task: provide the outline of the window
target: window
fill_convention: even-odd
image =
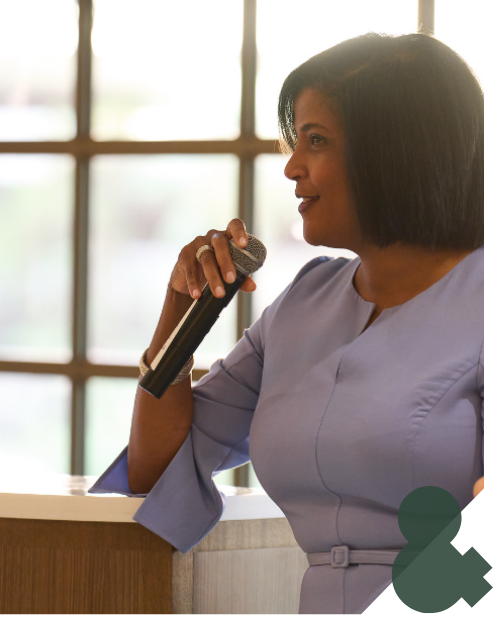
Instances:
[[[196,353],[195,381],[205,373],[214,360],[228,353],[234,343],[307,261],[321,252],[303,242],[292,183],[282,176],[286,159],[277,151],[277,96],[285,75],[306,58],[344,39],[371,30],[398,34],[416,31],[416,18],[434,1],[354,0],[204,0],[0,0],[0,435],[0,464],[9,469],[99,475],[127,444],[140,356],[150,341],[159,317],[171,269],[182,246],[211,227],[222,228],[236,215],[270,248],[267,262],[255,276],[259,289],[253,294],[238,294]],[[437,0],[437,30],[453,45],[454,15],[463,20],[464,12]],[[250,464],[215,477],[220,484],[259,485]],[[472,63],[479,57],[473,39],[468,47]],[[350,251],[326,249],[326,254],[353,256]],[[482,8],[476,1],[474,25]]]

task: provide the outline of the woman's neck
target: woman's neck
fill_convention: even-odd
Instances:
[[[355,289],[364,300],[374,303],[380,310],[401,304],[421,293],[438,281],[444,276],[472,251],[437,250],[426,249],[421,247],[404,245],[399,243],[382,249],[372,246],[364,249],[359,252],[361,263],[356,272],[354,279]]]

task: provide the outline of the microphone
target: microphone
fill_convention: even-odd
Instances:
[[[195,300],[189,309],[152,362],[149,369],[141,380],[139,386],[157,398],[161,398],[191,357],[219,317],[220,313],[230,302],[248,275],[258,270],[264,263],[267,251],[263,243],[251,234],[248,234],[248,243],[244,249],[238,247],[231,238],[229,242],[230,253],[236,270],[237,276],[234,282],[230,284],[222,281],[226,293],[221,299],[212,295],[208,282],[204,287],[200,298]]]

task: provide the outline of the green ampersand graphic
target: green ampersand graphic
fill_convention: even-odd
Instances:
[[[463,556],[450,542],[456,537],[461,525],[461,512],[457,500],[446,490],[432,486],[418,488],[405,497],[399,509],[398,522],[401,532],[409,542],[399,553],[394,563],[392,571],[392,580],[396,593],[405,604],[416,611],[427,613],[439,612],[451,608],[461,597],[472,607],[491,590],[492,586],[482,577],[492,569],[489,564],[472,546]]]

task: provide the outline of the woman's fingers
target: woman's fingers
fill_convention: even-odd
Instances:
[[[203,284],[202,285],[201,267],[194,254],[192,256],[193,249],[188,245],[181,251],[178,262],[182,275],[185,279],[185,288],[178,275],[174,278],[176,279],[173,286],[181,293],[186,293],[186,287],[191,296],[196,299],[200,297]]]
[[[214,250],[214,254],[223,279],[228,283],[233,283],[236,278],[236,270],[231,255],[228,236],[223,232],[217,232],[212,235],[211,244]]]
[[[200,298],[204,284],[208,283],[213,295],[219,298],[225,296],[224,281],[231,284],[236,280],[237,274],[231,255],[229,242],[232,238],[238,247],[243,248],[248,245],[248,237],[244,222],[240,219],[233,219],[228,225],[226,231],[210,230],[206,235],[196,237],[195,240],[182,249],[177,265],[173,271],[171,283],[174,288],[182,293],[188,292],[195,299]],[[250,292],[256,290],[256,284],[249,275],[239,288],[243,291]],[[197,250],[206,244],[213,249],[202,252],[200,262],[196,259]]]
[[[239,248],[245,248],[248,243],[248,236],[244,222],[238,218],[233,220],[228,224],[227,230]],[[250,275],[247,277],[240,287],[241,290],[247,292],[252,292],[258,287]]]
[[[213,251],[206,251],[201,258],[201,264],[206,278],[209,284],[209,286],[214,296],[219,297],[223,297],[225,294],[223,283],[220,276],[215,254]]]
[[[225,232],[215,232],[211,238],[211,245],[213,246],[216,260],[220,270],[222,278],[228,283],[233,283],[236,278],[237,274],[231,255],[229,240],[231,238],[240,248],[247,245],[248,241],[248,237],[244,223],[241,219],[234,219],[228,226]],[[243,291],[250,292],[256,290],[256,285],[252,278],[248,276],[239,288]]]
[[[217,297],[223,297],[225,293],[223,281],[227,283],[233,283],[236,279],[237,273],[231,255],[229,243],[231,238],[240,247],[247,245],[248,241],[245,225],[241,219],[233,219],[228,225],[226,231],[211,230],[204,236],[208,239],[208,244],[213,248],[213,252],[204,253],[201,263],[206,278],[213,294]]]
[[[240,248],[245,248],[248,243],[248,237],[245,224],[241,219],[237,218],[231,221],[228,225],[226,231],[235,242]]]
[[[254,280],[249,276],[245,279],[245,280],[240,287],[240,290],[247,292],[254,292],[257,287],[257,286]]]

